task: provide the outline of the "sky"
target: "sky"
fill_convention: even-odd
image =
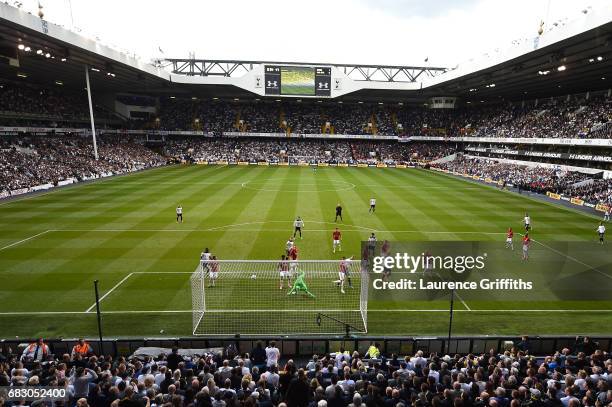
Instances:
[[[186,58],[193,52],[196,58],[357,64],[454,66],[498,47],[509,47],[512,41],[535,37],[541,20],[545,21],[545,29],[562,18],[579,18],[582,10],[590,6],[595,10],[609,6],[609,0],[312,0],[305,1],[285,0],[40,0],[47,20],[68,28],[75,27],[100,38],[103,43],[138,54],[145,61],[155,58]],[[37,13],[38,0],[21,0],[23,9]]]

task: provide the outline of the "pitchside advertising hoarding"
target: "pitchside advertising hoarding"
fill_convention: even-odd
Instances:
[[[531,239],[528,245],[523,245],[523,235],[517,232],[511,242],[505,242],[506,238],[504,231],[495,236],[499,238],[490,242],[475,241],[369,242],[362,242],[362,270],[367,269],[370,279],[369,298],[381,301],[424,301],[448,300],[449,291],[453,291],[466,307],[506,309],[523,308],[527,302],[533,308],[570,308],[579,302],[587,307],[612,309],[612,250],[600,244],[594,227],[594,241],[584,242],[566,242],[542,241]]]
[[[567,160],[598,161],[596,162],[612,162],[612,156],[608,155],[580,154],[576,154],[552,152],[533,151],[523,150],[516,150],[500,148],[467,147],[466,151],[500,154],[516,156],[543,158],[551,158]]]

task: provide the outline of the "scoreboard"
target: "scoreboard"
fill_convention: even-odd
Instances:
[[[331,67],[287,66],[265,65],[265,95],[294,96],[331,96]]]

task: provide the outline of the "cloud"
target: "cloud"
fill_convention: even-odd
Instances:
[[[421,65],[428,56],[430,66],[451,66],[488,51],[509,46],[512,40],[535,36],[540,19],[552,21],[564,16],[577,15],[586,5],[606,6],[606,0],[553,1],[547,0],[515,0],[508,2],[493,0],[436,1],[406,0],[311,0],[307,2],[272,0],[259,1],[243,0],[206,1],[202,0],[163,1],[159,0],[72,0],[72,12],[76,26],[96,34],[107,43],[131,50],[147,59],[159,55],[158,46],[163,49],[166,57],[186,57],[193,51],[197,58],[404,65]],[[45,4],[46,18],[70,27],[69,0]],[[26,7],[36,10],[37,0],[24,0]]]

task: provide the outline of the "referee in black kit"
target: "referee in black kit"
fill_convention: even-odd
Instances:
[[[342,222],[343,221],[342,216],[342,207],[340,203],[338,203],[336,207],[335,220],[334,222],[337,222],[338,216]]]

